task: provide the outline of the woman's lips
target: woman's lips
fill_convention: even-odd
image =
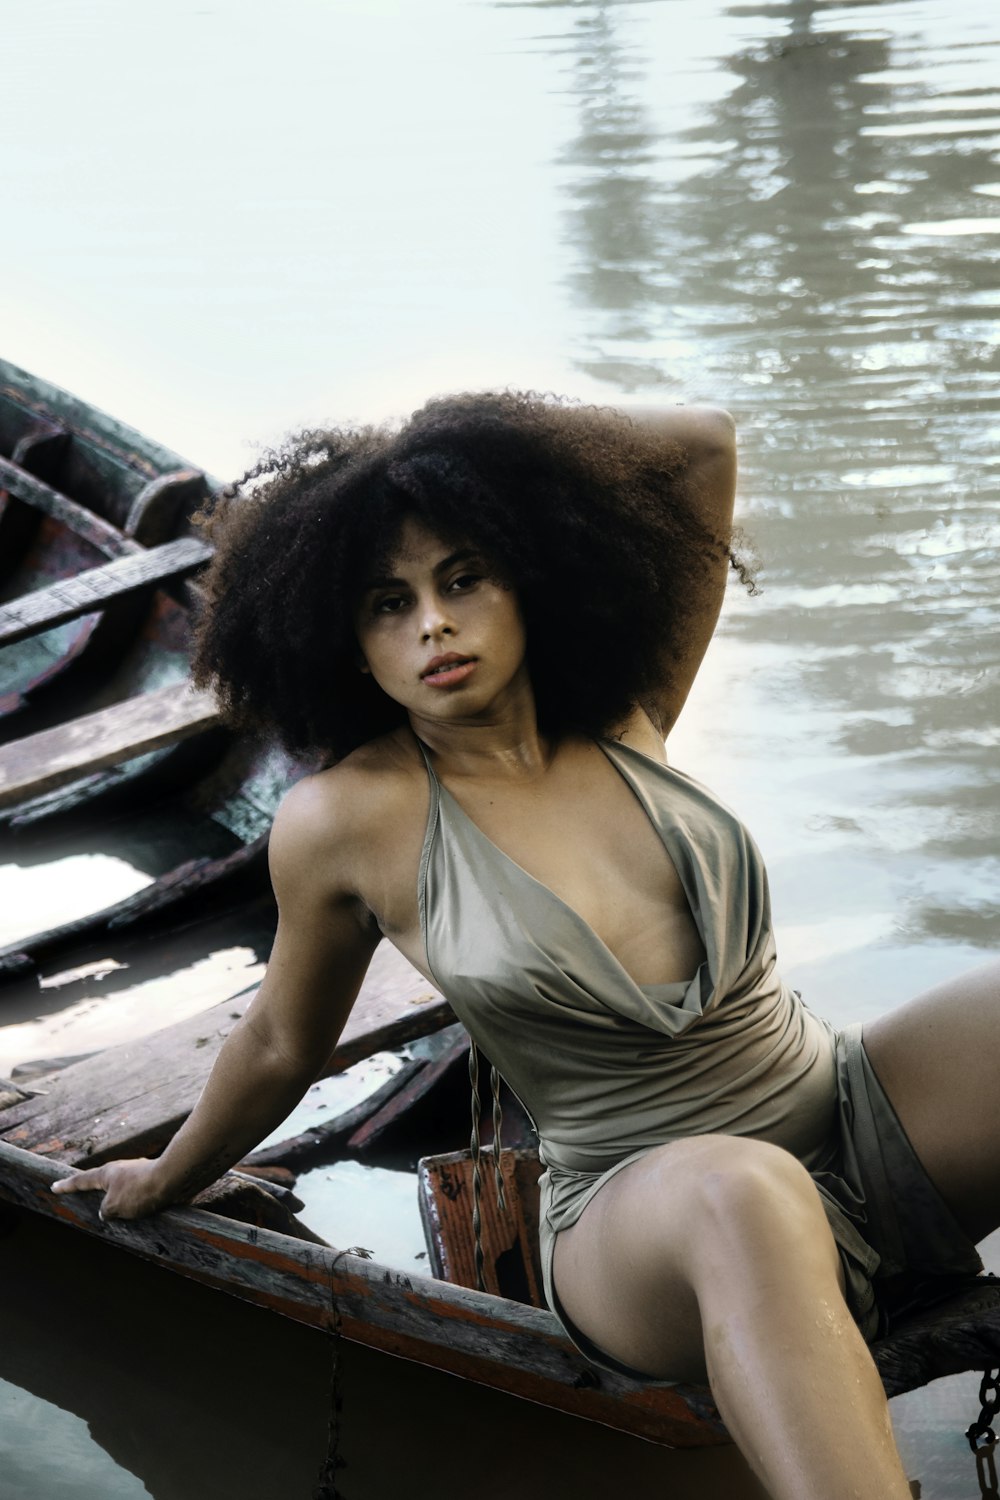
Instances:
[[[465,681],[475,669],[476,663],[475,659],[445,662],[422,675],[422,682],[435,687],[450,687]]]

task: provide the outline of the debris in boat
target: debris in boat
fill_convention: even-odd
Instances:
[[[39,988],[43,990],[63,987],[72,983],[87,979],[101,980],[117,970],[125,969],[129,966],[110,957],[105,959],[82,964],[74,968],[68,969],[48,977],[39,979]]]

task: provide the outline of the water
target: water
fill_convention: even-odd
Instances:
[[[510,382],[604,401],[706,399],[735,412],[743,449],[739,512],[762,557],[760,598],[731,591],[720,629],[670,747],[674,763],[702,777],[746,817],[769,861],[781,966],[813,1006],[839,1023],[873,1016],[996,952],[1000,923],[997,648],[1000,343],[1000,29],[988,0],[839,4],[794,0],[542,0],[538,3],[288,3],[151,3],[42,1],[9,19],[0,191],[10,225],[0,248],[3,352],[225,476],[250,461],[250,444],[305,422],[385,417],[442,390]],[[975,1480],[960,1432],[974,1414],[974,1376],[895,1403],[904,1449],[930,1500],[972,1494]],[[71,1027],[145,1025],[155,1012],[129,1003],[128,974],[45,991],[46,1035],[9,1034],[40,1019],[22,1008],[1,1042],[6,1054],[68,1051]],[[252,941],[223,941],[197,956],[154,1015],[190,1004],[201,974],[206,1000],[243,986],[260,956]],[[148,880],[142,860],[107,860],[58,894],[60,920]],[[3,918],[26,932],[55,895],[56,861],[42,893],[21,885],[22,909]]]

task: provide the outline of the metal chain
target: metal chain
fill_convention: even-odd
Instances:
[[[981,1500],[1000,1500],[1000,1491],[994,1457],[993,1445],[989,1445],[976,1450],[976,1460],[977,1476],[979,1483]]]
[[[981,1449],[992,1449],[998,1440],[991,1424],[1000,1410],[1000,1367],[994,1371],[989,1369],[984,1372],[979,1393],[981,1409],[978,1419],[966,1431],[966,1436],[972,1451],[978,1454]]]

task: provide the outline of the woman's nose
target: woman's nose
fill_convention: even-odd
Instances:
[[[454,634],[454,625],[450,615],[444,606],[442,601],[437,599],[427,601],[422,612],[422,639],[426,641]]]

